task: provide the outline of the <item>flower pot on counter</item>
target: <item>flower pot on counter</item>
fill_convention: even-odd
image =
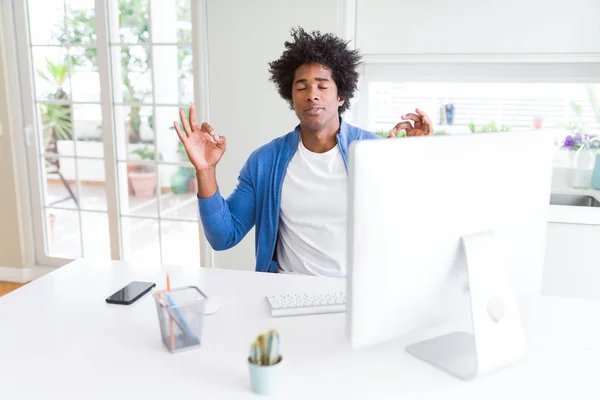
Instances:
[[[136,197],[149,198],[156,196],[156,172],[144,172],[134,171],[129,173],[129,178],[131,179],[131,183],[133,191]]]

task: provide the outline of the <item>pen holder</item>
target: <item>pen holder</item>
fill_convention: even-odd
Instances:
[[[155,291],[153,295],[155,300],[162,340],[167,349],[172,353],[201,346],[201,337],[204,319],[205,305],[206,296],[196,286],[187,286],[185,287],[177,288],[170,291],[162,290]]]
[[[270,395],[276,393],[281,377],[281,372],[283,359],[280,355],[276,364],[270,365],[259,365],[252,363],[250,357],[248,359],[248,363],[252,390],[256,393],[262,395]]]

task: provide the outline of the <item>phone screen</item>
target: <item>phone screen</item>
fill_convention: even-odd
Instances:
[[[130,304],[148,292],[151,288],[155,286],[155,283],[149,282],[144,282],[134,281],[113,294],[106,299],[107,303],[126,304]]]

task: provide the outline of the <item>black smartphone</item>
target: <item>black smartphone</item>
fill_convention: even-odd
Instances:
[[[106,302],[113,304],[129,305],[136,301],[151,290],[157,284],[150,282],[143,282],[135,281],[130,283],[126,286],[106,298]]]

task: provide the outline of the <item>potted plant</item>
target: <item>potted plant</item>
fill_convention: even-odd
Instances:
[[[386,131],[380,130],[373,132],[377,135],[384,138],[388,138],[390,133],[390,131]],[[405,137],[407,136],[406,131],[405,129],[401,129],[396,135],[396,137]]]
[[[282,362],[282,357],[279,353],[280,341],[278,332],[274,329],[270,331],[260,334],[252,344],[248,361],[252,389],[255,393],[265,395],[273,394],[276,390],[280,379],[280,373]]]
[[[488,124],[485,124],[480,126],[476,126],[472,120],[468,125],[471,133],[475,133],[498,132],[506,132],[512,130],[512,126],[508,125],[504,125],[498,126],[496,121],[492,121]]]
[[[185,167],[179,166],[175,172],[171,176],[171,191],[175,194],[180,194],[193,193],[197,192],[197,187],[195,169],[191,167]],[[180,142],[178,143],[177,154],[182,161],[189,161],[183,144]]]
[[[156,170],[155,165],[139,164],[132,170],[128,172],[128,176],[131,181],[132,189],[136,197],[152,197],[156,195]],[[134,151],[131,153],[138,155],[143,160],[155,160],[155,151],[147,146]]]
[[[572,167],[574,159],[574,155],[579,148],[583,145],[583,135],[578,131],[573,134],[570,134],[565,137],[560,147],[560,149],[564,151],[568,151],[568,163],[569,167]],[[597,135],[589,135],[590,143],[592,150],[596,150],[600,148],[600,144],[599,139]]]

